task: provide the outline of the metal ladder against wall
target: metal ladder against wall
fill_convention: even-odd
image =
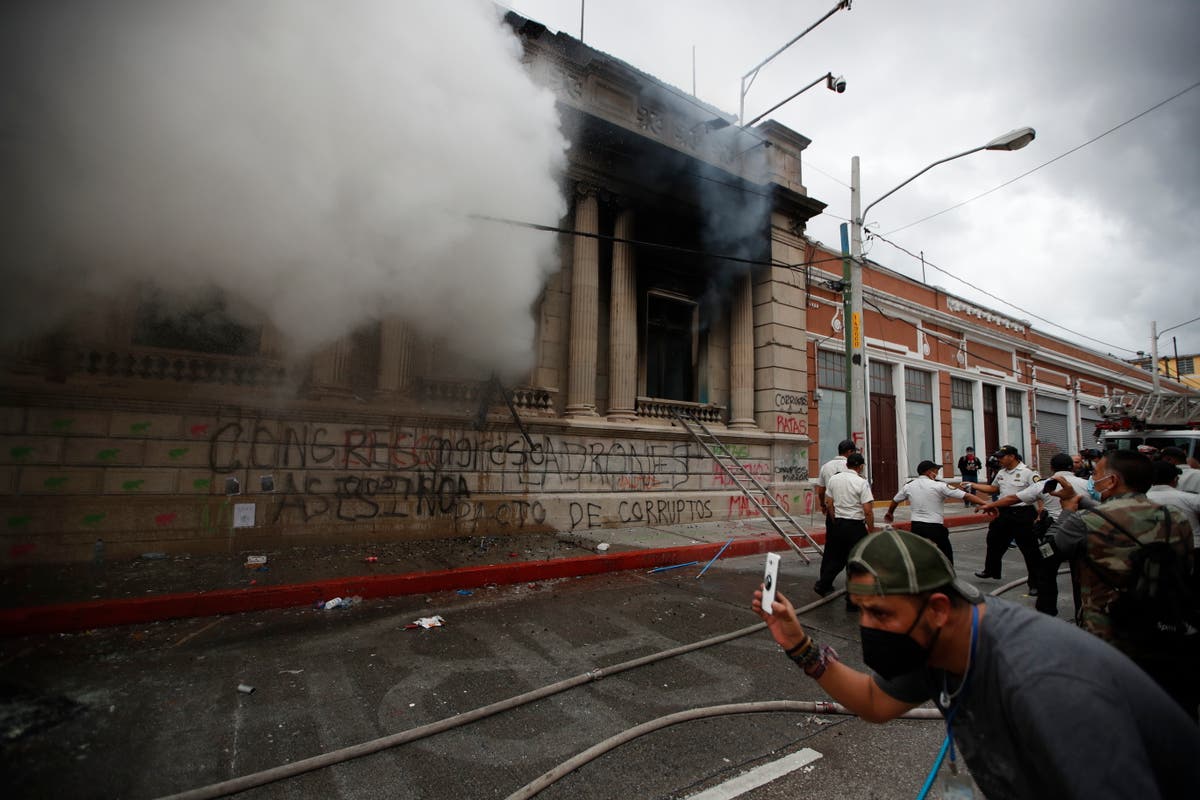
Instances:
[[[673,415],[679,423],[717,464],[748,500],[806,563],[810,563],[810,559],[794,538],[797,534],[807,540],[819,555],[824,552],[814,539],[784,508],[775,497],[717,438],[705,425],[685,410],[672,408]],[[789,533],[783,525],[794,528],[797,533]]]

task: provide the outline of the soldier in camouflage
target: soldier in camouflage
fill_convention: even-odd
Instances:
[[[1050,531],[1060,554],[1081,559],[1081,627],[1117,647],[1146,671],[1196,720],[1200,703],[1200,687],[1195,679],[1196,654],[1179,652],[1149,638],[1150,631],[1129,629],[1111,610],[1130,585],[1133,569],[1132,557],[1139,548],[1122,529],[1144,544],[1166,540],[1192,570],[1194,555],[1189,522],[1175,509],[1153,503],[1145,495],[1152,483],[1153,466],[1149,458],[1134,451],[1109,451],[1095,466],[1090,500],[1065,488],[1061,493],[1063,511]],[[1091,510],[1079,510],[1081,504]]]

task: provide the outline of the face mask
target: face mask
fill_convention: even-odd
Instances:
[[[1086,487],[1089,496],[1096,501],[1100,501],[1102,497],[1099,491],[1095,487],[1095,479],[1089,476]]]
[[[914,672],[923,667],[940,631],[935,634],[928,647],[923,647],[909,636],[920,620],[928,603],[927,598],[913,623],[905,633],[899,633],[863,626],[860,629],[864,663],[882,677],[889,680],[899,676]]]

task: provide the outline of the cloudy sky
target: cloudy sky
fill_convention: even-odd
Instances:
[[[746,98],[746,117],[752,118],[827,71],[846,76],[849,90],[839,96],[819,85],[771,115],[814,141],[806,152],[804,180],[810,194],[828,204],[827,212],[810,223],[810,236],[837,248],[839,223],[849,216],[850,157],[860,156],[864,206],[934,160],[973,148],[1011,129],[1028,125],[1037,129],[1037,141],[1018,152],[982,152],[936,168],[871,210],[866,226],[914,253],[925,252],[928,282],[1074,341],[1126,358],[1149,348],[1152,320],[1163,330],[1200,316],[1200,85],[1200,52],[1200,3],[1195,0],[1008,0],[1002,3],[967,3],[960,0],[855,0],[761,70]],[[584,41],[690,93],[695,49],[695,91],[699,98],[736,114],[741,76],[836,5],[836,0],[586,0]],[[507,6],[556,30],[580,36],[580,3],[572,0],[509,0]],[[865,245],[869,258],[919,279],[921,262],[880,240]],[[1171,352],[1174,335],[1181,355],[1200,352],[1200,321],[1162,334],[1159,354]],[[948,213],[914,224],[1035,169],[1033,173]],[[1185,93],[1091,144],[1080,146],[1181,92]],[[1036,317],[1044,317],[1069,329],[1054,328]]]

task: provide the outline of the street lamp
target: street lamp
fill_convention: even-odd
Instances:
[[[872,207],[935,166],[984,150],[1012,151],[1023,148],[1035,138],[1035,130],[1025,126],[1009,132],[982,145],[933,162],[875,200],[860,213],[860,201],[859,156],[853,156],[851,166],[851,224],[849,278],[849,292],[850,319],[845,329],[845,344],[847,355],[846,377],[848,436],[864,454],[869,472],[871,463],[868,452],[866,403],[867,395],[864,356],[862,262],[862,245],[863,219]]]
[[[738,120],[739,126],[748,127],[744,121],[745,97],[758,73],[763,67],[838,11],[843,9],[850,10],[851,0],[840,0],[835,7],[830,10],[820,19],[777,50],[742,76],[740,90]],[[762,118],[766,114],[758,116],[755,121]],[[770,110],[780,107],[781,103]],[[837,91],[844,91],[844,81],[843,88]]]

